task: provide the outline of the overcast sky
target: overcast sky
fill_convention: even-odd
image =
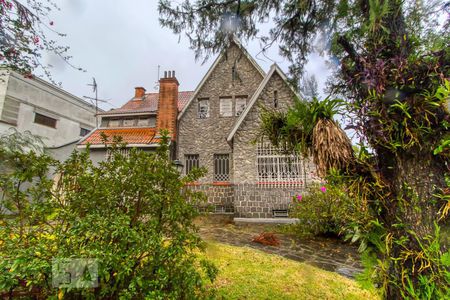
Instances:
[[[56,0],[61,10],[51,13],[55,29],[68,35],[59,42],[70,47],[71,63],[86,69],[86,73],[72,69],[59,59],[48,55],[43,59],[53,65],[52,73],[55,81],[61,82],[64,89],[77,96],[94,96],[88,84],[92,82],[92,77],[97,78],[99,99],[109,99],[111,105],[100,105],[105,109],[119,107],[132,97],[136,86],[144,86],[148,92],[155,91],[159,64],[161,68],[161,74],[166,70],[175,70],[180,84],[180,90],[194,90],[216,57],[211,58],[204,65],[194,59],[194,53],[190,48],[185,38],[180,39],[169,30],[161,28],[158,21],[157,0],[134,0],[130,1],[108,0]],[[269,51],[270,60],[261,55],[257,55],[261,49],[258,41],[252,41],[244,45],[260,66],[267,71],[275,60],[286,73],[289,63],[277,54],[279,50],[275,47]],[[317,55],[312,55],[307,66],[308,73],[315,75],[322,89],[328,72],[323,59]]]

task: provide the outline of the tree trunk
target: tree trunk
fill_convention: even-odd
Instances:
[[[387,271],[389,281],[386,292],[386,299],[403,299],[402,291],[405,291],[408,276],[416,289],[418,285],[418,275],[425,275],[431,271],[430,267],[421,269],[421,263],[427,262],[425,257],[420,255],[423,247],[427,247],[430,241],[425,237],[434,237],[435,230],[434,225],[438,217],[437,213],[439,208],[433,196],[439,188],[445,188],[445,164],[430,152],[415,150],[406,152],[394,153],[381,150],[377,151],[380,158],[391,157],[390,161],[380,161],[382,175],[389,184],[389,189],[391,193],[384,203],[385,207],[382,217],[391,236],[387,238],[388,252],[390,264]],[[402,244],[397,243],[404,240]]]

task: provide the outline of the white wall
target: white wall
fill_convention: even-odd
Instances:
[[[41,136],[47,147],[58,147],[76,140],[80,138],[80,127],[88,129],[92,129],[96,126],[95,113],[95,107],[67,92],[40,79],[28,79],[14,72],[9,72],[9,76],[1,76],[0,81],[0,119],[3,105],[6,101],[16,101],[20,102],[20,107],[15,128],[20,132],[29,131],[33,134]],[[34,122],[36,112],[58,120],[55,128],[45,126]],[[12,126],[0,122],[0,132]]]

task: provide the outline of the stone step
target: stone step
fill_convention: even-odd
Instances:
[[[298,218],[234,218],[233,220],[236,225],[243,224],[293,224],[298,222]]]

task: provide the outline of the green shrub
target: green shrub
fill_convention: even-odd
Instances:
[[[89,158],[89,152],[81,153],[74,152],[66,162],[60,164],[44,154],[16,151],[0,151],[2,165],[11,171],[0,174],[0,187],[2,191],[0,229],[0,292],[32,290],[45,298],[130,299],[185,299],[202,298],[208,296],[206,285],[214,279],[217,270],[210,262],[197,259],[197,253],[203,247],[192,220],[198,214],[193,206],[202,200],[202,195],[184,189],[184,183],[200,176],[203,172],[199,169],[183,180],[168,158],[167,143],[163,143],[157,153],[151,153],[132,150],[128,158],[123,156],[116,145],[112,147],[112,158],[95,166]],[[67,287],[53,288],[52,283],[52,260],[68,258],[95,259],[98,265],[98,287],[79,289]],[[56,183],[46,177],[50,169],[56,169],[56,173],[62,174],[61,179]]]
[[[309,187],[305,193],[294,196],[292,210],[293,217],[298,218],[299,222],[294,227],[296,232],[302,235],[326,235],[330,234],[345,237],[351,235],[354,242],[359,239],[354,235],[367,225],[372,220],[372,216],[368,209],[366,204],[348,196],[343,186],[339,185],[323,184],[325,185],[316,184]]]

